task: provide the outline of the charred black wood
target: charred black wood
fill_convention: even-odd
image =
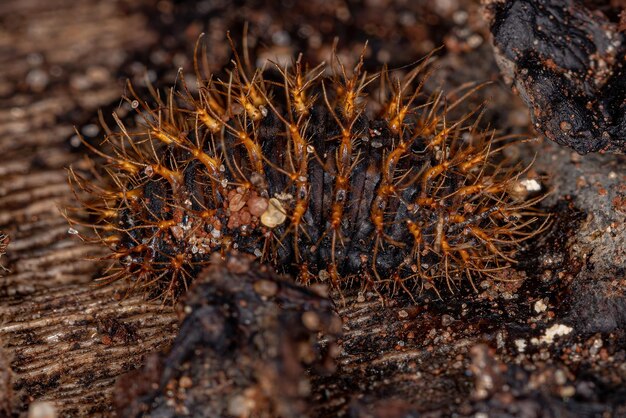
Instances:
[[[487,7],[497,60],[506,80],[513,85],[528,106],[536,129],[548,138],[558,143],[569,147],[582,154],[600,151],[626,153],[626,38],[617,21],[613,22],[600,10],[590,10],[580,2],[573,0],[490,0]]]

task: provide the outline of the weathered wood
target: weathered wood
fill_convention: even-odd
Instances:
[[[99,251],[68,234],[68,226],[59,209],[72,197],[64,168],[80,162],[80,154],[72,153],[65,141],[74,131],[66,114],[79,109],[90,113],[121,95],[121,83],[115,79],[118,68],[131,53],[150,44],[156,37],[146,29],[145,18],[126,1],[94,2],[14,0],[0,3],[3,24],[0,31],[0,229],[10,234],[11,244],[2,262],[10,269],[0,280],[0,341],[4,343],[3,358],[11,360],[13,399],[0,398],[0,416],[11,400],[14,413],[23,412],[34,400],[49,400],[63,415],[84,416],[108,409],[112,385],[118,375],[138,366],[145,354],[166,345],[175,333],[175,320],[171,309],[133,297],[120,302],[115,298],[122,285],[94,289],[90,284],[97,266],[89,259]],[[3,388],[7,371],[4,363],[0,363]]]

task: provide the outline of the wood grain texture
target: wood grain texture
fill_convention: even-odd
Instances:
[[[2,359],[8,359],[12,370],[13,396],[11,401],[14,414],[22,414],[33,400],[49,400],[63,416],[85,416],[107,411],[113,383],[117,376],[140,365],[144,355],[166,345],[175,333],[175,319],[171,309],[133,297],[120,302],[115,298],[123,285],[95,288],[90,284],[97,267],[89,258],[100,250],[69,236],[67,223],[58,210],[72,198],[66,177],[66,166],[82,163],[80,154],[72,152],[66,142],[74,130],[66,114],[78,110],[92,112],[121,96],[121,83],[116,80],[117,70],[133,52],[154,42],[155,37],[146,27],[145,19],[129,1],[94,2],[13,0],[1,2],[0,50],[0,228],[10,236],[11,244],[2,262],[9,269],[0,280],[0,339],[4,347]],[[7,367],[2,363],[3,383]]]

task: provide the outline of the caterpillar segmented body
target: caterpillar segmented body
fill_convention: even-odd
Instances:
[[[350,72],[337,60],[307,70],[299,58],[292,66],[250,71],[237,59],[227,78],[199,77],[197,92],[192,93],[184,82],[164,99],[155,93],[154,105],[135,97],[130,98],[142,118],[142,127],[129,132],[118,119],[119,130],[107,136],[102,148],[88,146],[105,161],[93,180],[71,170],[70,176],[82,204],[70,218],[74,224],[88,225],[94,233],[83,233],[85,238],[102,242],[110,248],[111,266],[100,281],[128,280],[132,289],[146,289],[151,295],[174,298],[185,290],[213,253],[235,250],[253,254],[279,271],[291,274],[306,284],[317,279],[338,287],[353,281],[377,290],[388,288],[414,293],[424,286],[434,287],[442,283],[452,289],[464,279],[473,285],[478,277],[494,277],[513,262],[520,243],[540,231],[539,213],[531,208],[541,197],[531,198],[517,189],[525,169],[509,162],[500,153],[507,143],[492,131],[480,129],[478,109],[456,118],[452,116],[469,92],[456,93],[454,100],[440,92],[425,98],[422,89],[427,59],[400,80],[393,80],[387,72],[368,76],[360,63]]]

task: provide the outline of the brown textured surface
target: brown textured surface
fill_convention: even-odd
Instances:
[[[312,406],[310,395],[314,388],[312,378],[334,371],[333,357],[339,352],[335,342],[341,331],[341,321],[334,311],[333,303],[323,294],[317,294],[313,288],[306,288],[277,275],[271,268],[258,265],[251,256],[235,252],[228,255],[225,261],[215,252],[210,266],[201,272],[185,297],[185,317],[181,324],[179,335],[172,345],[171,351],[153,366],[152,357],[140,373],[133,373],[129,379],[118,384],[115,399],[120,416],[135,417],[150,415],[164,418],[180,416],[207,417],[230,416],[264,418],[296,418],[308,416]],[[317,343],[321,336],[323,344]]]
[[[154,37],[145,28],[145,18],[132,10],[127,2],[77,2],[61,0],[47,2],[14,0],[1,2],[0,39],[0,228],[10,235],[11,243],[7,255],[1,260],[11,270],[0,279],[0,339],[4,344],[0,368],[4,369],[6,359],[12,360],[14,390],[12,402],[15,411],[23,411],[32,400],[52,400],[60,411],[73,411],[74,417],[107,408],[110,387],[117,375],[137,366],[145,353],[167,344],[175,329],[173,313],[157,304],[147,304],[139,298],[130,298],[119,304],[113,297],[120,286],[92,290],[88,285],[97,266],[86,259],[97,250],[67,235],[67,223],[57,208],[72,195],[67,184],[65,167],[76,163],[80,156],[69,152],[64,140],[72,133],[73,126],[62,121],[65,114],[78,108],[92,112],[121,94],[120,84],[114,79],[115,70],[126,58],[126,54],[153,41]],[[109,317],[138,330],[132,340],[111,338],[102,324]],[[0,411],[6,410],[7,398],[1,398]]]
[[[345,295],[346,305],[338,306],[345,325],[336,374],[314,381],[315,416],[333,416],[339,413],[354,417],[475,416],[480,413],[505,417],[625,416],[626,348],[626,283],[624,279],[626,196],[623,158],[604,155],[581,157],[551,143],[533,143],[528,154],[539,153],[535,168],[554,191],[546,205],[554,207],[560,221],[530,251],[518,274],[527,281],[482,288],[477,294],[458,294],[443,301],[421,298],[418,304],[400,298],[383,310],[375,294]],[[138,14],[129,1],[75,4],[69,1],[42,2],[13,0],[0,3],[0,225],[13,239],[6,259],[12,272],[0,282],[0,388],[7,386],[7,362],[12,362],[14,389],[13,406],[16,414],[25,411],[31,399],[51,399],[66,416],[87,416],[94,410],[109,416],[112,383],[121,371],[137,367],[147,351],[166,345],[175,332],[173,315],[133,298],[117,305],[114,287],[89,291],[88,284],[96,267],[79,259],[94,251],[67,237],[67,226],[55,206],[68,195],[63,167],[81,160],[80,154],[70,153],[64,139],[73,132],[68,114],[88,115],[122,93],[114,74],[123,63],[129,53],[155,41],[143,25],[160,21],[159,16]],[[405,12],[419,16],[408,39],[418,44],[401,62],[412,62],[424,45],[445,42],[437,78],[456,86],[461,82],[499,78],[486,38],[487,31],[472,1],[430,2],[436,13]],[[179,24],[160,30],[159,45],[168,45],[168,74],[175,76],[181,44],[192,50],[197,35],[210,21],[210,33],[222,35],[234,21],[240,28],[243,20],[272,23],[256,31],[264,36],[257,44],[273,48],[272,37],[281,32],[281,23],[296,19],[272,20],[278,13],[297,12],[297,1],[286,8],[270,8],[261,1],[240,2],[211,11],[183,2],[193,19],[185,20],[163,0],[161,11]],[[349,35],[358,9],[382,23],[376,10],[385,10],[384,27],[393,27],[404,14],[402,0],[369,0],[364,3],[337,1],[352,11],[346,20],[334,20],[324,31],[332,41],[333,32]],[[527,111],[496,82],[489,116],[495,127],[527,128]],[[372,41],[382,33],[367,31],[372,46],[396,53],[394,32],[380,43]],[[550,341],[542,340],[554,326],[569,332]],[[306,7],[300,20],[317,20],[316,7]],[[148,68],[158,67],[156,54],[140,59]],[[222,38],[215,39],[224,60],[228,49]],[[183,40],[175,49],[165,38]],[[7,399],[0,397],[0,416],[6,407]],[[427,10],[428,1],[409,2]],[[42,69],[50,76],[46,83],[37,69]]]

